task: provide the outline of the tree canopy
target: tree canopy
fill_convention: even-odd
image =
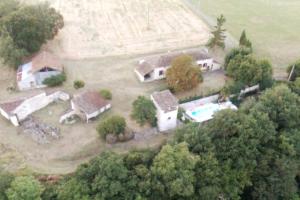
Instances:
[[[43,191],[43,188],[39,182],[32,177],[25,177],[20,176],[22,177],[17,177],[12,181],[11,186],[7,191],[6,193],[7,193],[8,200],[21,200],[19,199],[26,200],[39,200],[41,199],[41,195]]]
[[[244,47],[250,49],[248,50],[252,51],[252,45],[251,41],[247,38],[246,33],[246,32],[244,29],[240,37],[239,44],[240,47]]]
[[[137,123],[141,125],[142,127],[145,123],[149,123],[153,126],[157,125],[156,124],[156,109],[152,101],[149,99],[143,96],[139,96],[133,103],[133,109],[131,115],[132,118],[137,121]]]
[[[21,63],[21,59],[36,52],[40,50],[41,46],[48,40],[54,39],[53,38],[64,25],[63,17],[54,8],[50,8],[48,4],[25,5],[19,6],[18,1],[9,1],[5,0],[4,3],[0,3],[0,10],[6,10],[0,19],[0,24],[1,28],[0,35],[0,57],[3,57],[4,63],[15,67]]]
[[[211,31],[212,37],[209,41],[208,40],[207,47],[212,48],[219,47],[224,49],[225,47],[225,40],[226,36],[225,33],[226,29],[223,28],[224,24],[225,24],[226,20],[224,16],[225,15],[220,15],[217,19],[217,25],[215,26],[215,30]]]
[[[171,66],[167,71],[166,75],[166,79],[168,86],[172,89],[177,92],[188,90],[189,90],[195,87],[201,82],[203,81],[202,74],[200,68],[194,65],[194,61],[193,61],[192,57],[191,57],[187,55],[183,55],[174,59]]]

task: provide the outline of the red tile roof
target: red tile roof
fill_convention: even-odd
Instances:
[[[87,91],[80,94],[74,95],[74,97],[73,102],[84,112],[88,114],[91,114],[95,112],[108,105],[110,103],[102,97],[101,96],[99,92],[93,91]]]
[[[13,111],[25,101],[25,99],[18,99],[20,100],[16,100],[11,102],[2,103],[0,104],[0,108],[6,112],[6,113],[10,115],[10,113],[11,115]]]
[[[52,54],[48,52],[44,51],[42,51],[32,57],[30,61],[31,63],[32,61],[32,73],[36,72],[46,67],[48,67],[59,71],[63,71],[63,67],[60,59]]]

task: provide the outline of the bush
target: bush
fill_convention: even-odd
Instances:
[[[81,80],[75,80],[73,84],[73,86],[75,89],[79,89],[84,87],[85,86],[85,82]]]
[[[293,69],[294,65],[295,66],[294,71],[291,77],[291,81],[296,81],[294,80],[298,77],[300,77],[300,60],[296,62],[295,63],[288,66],[287,70],[288,74],[290,74],[292,69]]]
[[[131,117],[137,121],[137,123],[141,125],[142,126],[147,122],[151,124],[152,126],[156,126],[156,109],[152,101],[149,99],[143,96],[139,96],[133,103],[133,110],[131,116]]]
[[[66,81],[66,75],[64,74],[60,74],[58,75],[52,76],[48,78],[46,78],[43,82],[43,84],[47,85],[48,87],[52,87],[61,86],[63,83],[64,82]]]
[[[111,100],[112,98],[112,93],[108,90],[104,89],[100,91],[100,95],[104,98],[108,100]]]
[[[105,139],[108,134],[111,134],[118,135],[122,133],[124,133],[126,127],[126,123],[125,118],[124,118],[120,116],[113,116],[103,121],[98,125],[97,130],[101,137],[102,137]]]

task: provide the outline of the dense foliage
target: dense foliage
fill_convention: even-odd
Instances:
[[[47,85],[48,87],[52,87],[61,86],[66,80],[66,76],[63,72],[62,74],[56,75],[50,77],[45,79],[43,82],[43,84]]]
[[[62,200],[120,199],[131,200],[183,199],[181,200],[198,199],[210,200],[215,199],[241,199],[245,200],[264,199],[299,199],[300,145],[300,96],[294,93],[285,85],[279,85],[267,90],[261,96],[249,99],[243,103],[238,111],[226,110],[217,113],[214,119],[205,124],[190,123],[177,130],[173,141],[165,145],[159,150],[134,151],[121,155],[110,152],[105,152],[88,163],[81,165],[73,175],[67,176],[56,185],[48,186],[43,190],[39,183],[30,177],[22,177],[14,178],[9,175],[0,174],[0,195],[5,197],[1,199],[29,199]]]
[[[22,177],[17,177],[12,181],[11,186],[6,192],[8,200],[39,200],[41,199],[41,195],[43,191],[43,188],[39,182],[32,177],[24,177],[20,176]]]
[[[125,118],[116,115],[111,117],[103,121],[101,121],[97,128],[98,133],[104,138],[109,134],[118,135],[122,133],[124,133],[126,127],[126,123]]]
[[[20,5],[18,1],[12,0],[5,0],[0,2],[0,11],[3,10],[0,15],[0,56],[4,61],[4,63],[14,67],[18,66],[21,62],[22,58],[36,52],[40,50],[41,46],[48,40],[54,39],[53,38],[64,25],[63,17],[54,9],[50,8],[48,4],[24,5]]]
[[[143,96],[139,96],[133,103],[133,109],[131,115],[132,118],[137,121],[137,123],[141,125],[142,127],[145,123],[149,123],[153,126],[157,125],[156,124],[156,109],[152,101],[149,99]]]
[[[300,77],[300,60],[288,66],[287,71],[289,73],[289,75],[294,67],[293,75],[292,73],[291,77],[291,81],[293,81],[298,77]]]
[[[220,47],[224,49],[225,47],[225,38],[226,38],[225,33],[226,29],[223,28],[224,25],[226,21],[225,17],[222,15],[217,18],[217,25],[215,26],[215,30],[212,31],[212,38],[208,41],[207,46],[207,47],[211,48]]]
[[[201,70],[197,67],[194,64],[193,58],[187,55],[183,55],[174,59],[171,66],[167,71],[166,76],[166,80],[169,87],[170,88],[176,92],[185,91],[185,90],[189,90],[197,86],[198,86],[199,83],[203,81]]]

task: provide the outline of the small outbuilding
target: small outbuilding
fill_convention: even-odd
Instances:
[[[59,58],[50,53],[45,51],[41,51],[35,55],[25,61],[23,65],[19,66],[17,72],[17,83],[19,90],[27,90],[37,88],[42,88],[47,86],[43,84],[43,83],[45,79],[50,77],[53,76],[63,73],[63,66]]]
[[[94,118],[98,116],[102,113],[111,108],[111,103],[107,100],[102,97],[99,92],[95,91],[87,91],[77,94],[76,93],[71,101],[71,109],[66,112],[61,116],[60,121],[62,123],[69,118],[75,115],[79,116],[80,118],[84,120],[88,123],[90,119]]]
[[[157,114],[156,115],[158,128],[161,132],[176,128],[177,124],[178,106],[179,108],[178,99],[169,91],[171,90],[167,90],[159,92],[154,92],[151,96],[151,100],[152,100],[157,110]]]
[[[39,92],[34,92],[27,96],[12,100],[1,103],[0,104],[0,114],[10,121],[14,126],[19,126],[22,121],[23,121],[29,116],[33,113],[49,105],[49,104],[58,100],[61,100],[66,101],[70,99],[69,94],[66,93],[61,91],[37,91]]]

